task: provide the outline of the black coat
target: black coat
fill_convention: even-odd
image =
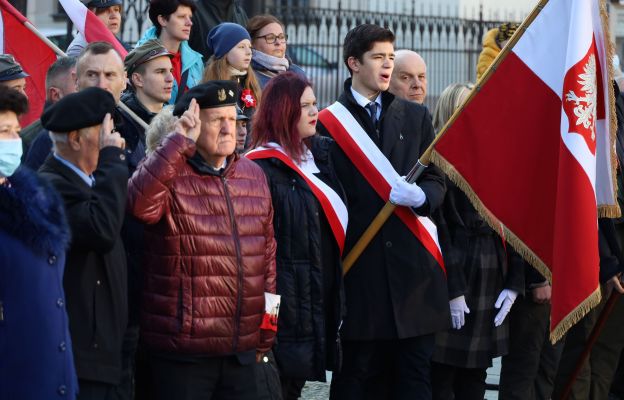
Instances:
[[[123,151],[114,147],[106,147],[100,151],[97,168],[94,173],[95,185],[91,188],[74,172],[51,155],[39,170],[40,175],[54,186],[63,199],[72,236],[72,240],[68,251],[63,285],[65,290],[78,379],[115,384],[119,382],[121,371],[121,355],[122,339],[127,323],[127,284],[126,259],[120,233],[125,210],[128,171]]]
[[[397,216],[393,214],[364,251],[344,279],[347,305],[343,338],[354,340],[370,340],[408,338],[427,334],[446,329],[450,326],[450,318],[445,274],[433,257]],[[380,120],[381,143],[377,138],[368,112],[356,102],[350,92],[350,79],[345,82],[345,90],[338,101],[345,106],[378,146],[399,174],[406,175],[433,139],[434,133],[429,113],[425,107],[396,98],[389,92],[382,93],[382,110]],[[346,193],[349,213],[349,219],[344,254],[346,255],[384,205],[383,201],[338,146],[334,146],[332,157],[337,175]],[[442,203],[445,191],[444,176],[438,168],[432,165],[427,168],[417,182],[428,197],[426,203],[415,211],[420,215],[428,215]],[[329,132],[320,123],[318,129],[325,136]]]
[[[277,293],[282,296],[279,314],[277,337],[274,353],[282,376],[310,380],[325,381],[325,369],[336,370],[339,366],[339,340],[338,329],[344,313],[344,296],[340,255],[336,241],[320,204],[303,178],[280,160],[272,158],[255,160],[266,174],[271,192],[274,211],[274,226],[277,243],[276,265],[277,271]],[[330,165],[329,150],[332,141],[328,138],[314,137],[311,149],[320,172],[315,175],[343,197],[343,192]]]

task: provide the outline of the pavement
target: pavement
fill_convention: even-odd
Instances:
[[[327,372],[327,383],[315,382],[307,382],[303,389],[301,399],[304,400],[327,400],[329,397],[329,383],[331,380],[331,373]],[[493,366],[488,369],[486,381],[489,384],[498,384],[500,377],[500,358],[493,359]],[[498,400],[498,392],[494,391],[486,391],[485,400]]]

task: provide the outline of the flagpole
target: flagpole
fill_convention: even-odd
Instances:
[[[586,343],[582,353],[579,357],[574,369],[568,380],[560,398],[560,400],[567,400],[572,390],[574,384],[584,365],[591,353],[592,348],[599,337],[607,320],[611,314],[617,302],[622,295],[614,289],[602,311]]]
[[[434,147],[441,139],[463,110],[470,102],[510,52],[513,47],[523,35],[526,29],[535,19],[542,10],[549,0],[541,0],[524,20],[505,46],[501,51],[469,94],[462,104],[453,114],[436,136],[432,142],[406,176],[406,180],[410,183],[415,182],[429,165]],[[396,206],[388,201],[376,216],[343,260],[343,273],[345,276],[373,238],[392,214]]]
[[[27,20],[22,23],[40,39],[54,51],[58,56],[65,57],[68,55],[63,51],[46,37],[38,31],[34,25]],[[121,101],[116,105],[125,112],[133,119],[144,129],[148,129],[148,124],[144,121],[122,102]]]

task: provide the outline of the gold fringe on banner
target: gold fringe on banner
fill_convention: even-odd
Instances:
[[[563,338],[567,331],[585,316],[588,312],[599,304],[601,300],[601,293],[600,286],[598,286],[595,291],[582,302],[572,311],[562,319],[560,323],[551,331],[550,336],[551,343],[554,344],[562,338]]]
[[[488,209],[481,201],[470,185],[456,169],[442,156],[434,149],[431,151],[431,161],[435,164],[447,175],[450,180],[460,188],[466,195],[475,209],[479,214],[495,232],[503,232],[505,241],[511,245],[524,259],[541,273],[548,281],[552,283],[552,275],[550,270],[544,262],[516,235],[511,231],[497,218]],[[579,321],[594,307],[598,305],[601,299],[600,290],[599,285],[596,290],[560,321],[554,328],[550,334],[550,339],[553,344],[560,340],[571,327]]]
[[[605,218],[616,218],[622,215],[620,208],[617,201],[617,187],[616,174],[617,156],[615,150],[615,144],[617,132],[617,117],[615,103],[615,94],[613,85],[614,69],[612,60],[614,55],[614,45],[610,38],[610,28],[608,12],[605,0],[600,0],[600,7],[601,27],[603,31],[605,48],[607,53],[607,60],[606,60],[608,75],[607,83],[609,94],[608,98],[609,122],[611,158],[611,169],[612,183],[614,191],[614,204],[598,205],[598,216]]]

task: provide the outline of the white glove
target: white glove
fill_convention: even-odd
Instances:
[[[397,177],[391,190],[389,199],[392,204],[417,208],[421,206],[426,202],[426,196],[423,190],[415,183],[410,184],[405,179],[405,177]]]
[[[503,289],[499,295],[497,301],[496,299],[495,308],[500,309],[500,310],[495,317],[494,322],[495,326],[499,326],[502,324],[510,310],[516,298],[517,298],[518,292],[510,289]]]
[[[463,295],[450,300],[449,304],[452,320],[452,325],[454,329],[460,329],[465,323],[465,314],[471,313],[465,301],[465,297]]]

